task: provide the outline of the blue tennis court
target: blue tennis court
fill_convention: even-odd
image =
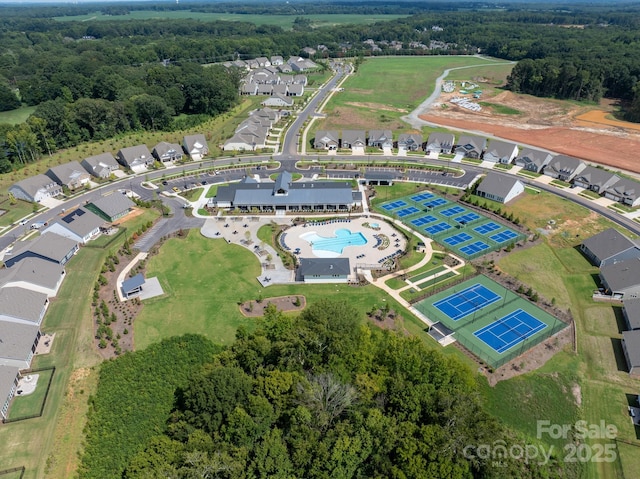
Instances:
[[[505,230],[490,236],[490,239],[498,243],[502,243],[510,240],[517,237],[518,235],[514,232],[510,230]]]
[[[443,210],[439,212],[442,216],[449,217],[453,216],[453,215],[461,213],[465,211],[464,207],[459,206],[455,206],[450,208]]]
[[[468,255],[472,255],[479,252],[489,248],[489,245],[481,241],[477,241],[477,242],[471,244],[460,248],[460,251]]]
[[[426,228],[425,227],[425,231],[430,234],[434,235],[447,230],[451,228],[451,226],[444,222],[442,222]]]
[[[463,243],[472,239],[473,238],[472,236],[464,232],[444,239],[443,242],[451,246],[455,246],[461,243]]]
[[[434,197],[434,195],[430,193],[420,193],[422,194],[415,195],[411,197],[412,200],[417,202],[432,198]]]
[[[423,202],[423,206],[431,208],[441,206],[448,203],[448,201],[442,198],[436,198],[432,200],[424,203]]]
[[[501,299],[501,296],[495,293],[479,283],[478,283],[436,302],[432,305],[454,321],[456,321]]]
[[[481,225],[474,228],[474,231],[478,233],[483,235],[501,228],[501,225],[497,224],[493,222],[489,222]]]
[[[410,223],[417,227],[419,227],[432,222],[436,221],[437,219],[436,217],[429,215],[421,217],[420,217],[410,221]]]
[[[464,215],[455,218],[455,221],[461,224],[466,224],[476,220],[480,218],[481,217],[477,213],[471,212]]]
[[[411,206],[398,211],[396,213],[400,218],[414,214],[420,211],[418,208]]]
[[[475,332],[474,335],[480,339],[498,353],[502,353],[513,347],[547,327],[547,325],[533,316],[521,309],[519,309],[499,319]]]
[[[382,209],[383,208],[388,211],[396,209],[405,206],[407,206],[407,203],[401,200],[400,200],[382,205]]]

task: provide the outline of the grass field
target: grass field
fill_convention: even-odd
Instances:
[[[13,420],[32,416],[39,415],[42,408],[45,403],[47,387],[54,374],[53,369],[46,369],[33,374],[38,374],[38,382],[34,392],[26,396],[16,396],[11,405],[9,412],[9,418]]]
[[[205,22],[225,21],[253,23],[257,25],[275,25],[290,30],[297,15],[236,14],[226,13],[194,12],[188,10],[168,11],[159,12],[155,11],[136,10],[124,15],[120,15],[116,17],[98,12],[85,15],[54,17],[55,21],[78,21],[82,22],[139,20],[156,19],[176,20],[185,19],[194,19]],[[314,27],[319,27],[352,24],[370,24],[381,21],[389,21],[406,17],[406,15],[390,15],[326,14],[303,15],[305,19],[309,19]]]
[[[512,71],[514,64],[499,61],[494,65],[486,66],[482,66],[471,68],[451,71],[447,76],[445,80],[469,81],[476,81],[480,89],[484,91],[487,86],[494,87],[504,85],[508,76]],[[482,82],[474,80],[482,78],[487,82]]]
[[[22,123],[36,110],[36,106],[24,106],[14,110],[0,112],[0,124],[5,123],[13,125],[17,124]]]
[[[478,103],[484,107],[490,108],[493,112],[497,114],[508,115],[520,115],[522,112],[519,110],[503,105],[493,103],[489,102],[482,101]]]
[[[334,94],[326,107],[327,118],[317,123],[317,129],[373,128],[397,130],[407,127],[399,118],[412,110],[433,91],[436,79],[445,69],[464,66],[472,66],[487,63],[486,59],[468,56],[443,57],[433,56],[431,57],[397,57],[369,58],[360,65],[357,73],[346,80],[342,85],[345,91]],[[503,71],[505,66],[496,61],[496,68]],[[474,69],[465,69],[468,78]]]

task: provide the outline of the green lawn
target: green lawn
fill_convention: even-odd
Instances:
[[[519,115],[523,113],[521,111],[507,106],[489,102],[481,101],[480,100],[479,104],[484,107],[489,108],[496,114],[509,115]]]
[[[495,65],[483,66],[451,71],[445,80],[470,81],[474,81],[479,85],[479,89],[486,93],[486,87],[492,87],[504,85],[508,76],[512,71],[514,64],[505,63],[500,61],[495,63]],[[481,78],[480,77],[488,81],[484,82],[476,82],[473,78]]]
[[[181,193],[179,195],[190,201],[194,201],[198,199],[204,190],[204,188],[200,187],[196,188],[194,188]]]
[[[36,110],[36,106],[24,106],[14,110],[0,112],[0,124],[5,123],[13,125],[25,122],[30,115]]]
[[[407,127],[399,118],[416,108],[422,100],[432,92],[435,86],[435,80],[446,68],[480,65],[489,61],[471,56],[461,57],[429,56],[431,57],[391,57],[369,58],[360,65],[357,73],[346,80],[342,85],[344,91],[334,94],[326,107],[327,118],[317,123],[316,129],[375,128],[397,130]]]
[[[407,283],[400,278],[398,277],[395,277],[388,279],[385,283],[387,286],[395,290],[399,289],[405,286],[407,286]]]
[[[9,199],[5,197],[0,204],[0,209],[6,211],[0,217],[0,226],[8,226],[18,222],[23,218],[33,213],[34,204],[21,200],[16,200],[15,204],[11,205]],[[23,230],[20,229],[17,231],[22,234]]]
[[[200,21],[210,22],[221,21],[247,22],[259,25],[272,25],[279,26],[285,29],[291,29],[297,15],[234,14],[230,13],[194,12],[187,10],[165,11],[160,12],[156,11],[135,10],[125,15],[115,17],[97,12],[84,15],[53,17],[58,21],[77,21],[86,23],[93,21],[116,21],[158,19],[174,20],[185,19],[196,19]],[[353,24],[370,24],[381,21],[389,21],[408,16],[406,15],[378,14],[361,15],[357,14],[311,14],[303,17],[310,20],[314,28],[320,27]]]
[[[34,374],[38,374],[38,382],[35,391],[31,394],[24,396],[20,396],[16,395],[10,407],[9,416],[10,419],[18,419],[35,415],[39,415],[45,401],[45,395],[49,381],[51,380],[54,372],[51,368],[33,373]]]

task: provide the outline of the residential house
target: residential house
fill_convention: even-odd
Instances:
[[[431,133],[428,138],[426,145],[425,151],[428,153],[436,153],[451,154],[455,143],[455,138],[453,134],[449,133]]]
[[[308,80],[306,75],[299,74],[295,74],[291,79],[291,83],[294,84],[298,85],[307,86]]]
[[[271,95],[273,91],[273,85],[268,83],[264,83],[263,85],[262,83],[257,85],[257,91],[256,95]]]
[[[398,150],[411,151],[417,151],[422,148],[423,139],[421,135],[413,133],[411,134],[404,133],[399,135],[397,143]]]
[[[288,94],[289,87],[288,85],[284,83],[280,83],[272,86],[272,95],[279,94],[285,96],[289,95]]]
[[[31,257],[18,262],[14,267],[0,269],[0,288],[9,287],[18,287],[39,292],[45,294],[49,297],[55,297],[65,277],[65,271],[64,266],[41,258]]]
[[[636,379],[640,378],[640,330],[632,330],[622,332],[622,343],[623,349],[629,370],[630,377]]]
[[[137,146],[128,147],[120,149],[116,155],[116,158],[120,164],[136,173],[145,171],[155,162],[154,158],[146,145],[135,145]]]
[[[348,258],[300,258],[300,263],[297,272],[297,277],[306,283],[347,283],[350,272],[350,264]]]
[[[291,108],[294,104],[294,100],[291,98],[283,95],[279,93],[274,93],[271,97],[261,102],[261,105],[270,107]]]
[[[106,221],[112,223],[128,214],[136,204],[126,195],[117,193],[111,193],[97,199],[86,205],[86,209],[94,213]]]
[[[100,229],[105,223],[104,219],[88,210],[83,207],[81,207],[73,211],[67,213],[60,219],[58,219],[48,225],[42,232],[43,235],[47,233],[53,233],[73,240],[79,243],[84,244],[98,236],[100,233]]]
[[[39,174],[32,177],[27,178],[16,183],[9,188],[9,191],[15,198],[31,202],[39,202],[44,199],[58,196],[63,194],[62,187],[49,177],[43,174]]]
[[[510,175],[506,175],[495,172],[489,172],[479,185],[476,191],[476,195],[505,204],[524,192],[524,184],[516,178]]]
[[[640,298],[631,298],[633,299],[628,299],[623,302],[623,309],[622,309],[626,324],[629,330],[640,330]]]
[[[139,295],[142,291],[145,283],[145,279],[142,273],[138,273],[138,274],[122,282],[121,289],[124,299],[129,299],[132,297]]]
[[[287,63],[283,63],[285,64],[280,65],[277,67],[280,72],[283,73],[290,73],[293,71],[292,66]]]
[[[258,93],[258,84],[257,84],[253,82],[246,82],[241,85],[240,90],[240,94],[243,95],[257,95]]]
[[[0,321],[0,368],[12,367],[16,367],[20,369],[28,369],[38,344],[41,335],[39,326],[33,323],[27,324],[5,321]]]
[[[582,160],[572,157],[564,155],[558,155],[553,158],[546,166],[544,169],[544,174],[551,177],[565,182],[569,182],[579,173],[585,169],[587,165]]]
[[[13,366],[0,366],[0,415],[4,419],[8,419],[8,411],[10,404],[18,385],[20,376],[19,372],[21,368]]]
[[[190,156],[193,161],[199,161],[203,158],[209,154],[207,142],[203,134],[196,134],[194,135],[188,135],[184,137],[183,142],[183,147],[185,152]]]
[[[587,166],[584,170],[576,175],[573,180],[573,184],[578,187],[581,187],[593,191],[597,193],[601,193],[617,182],[620,178],[615,174],[604,169],[591,166]]]
[[[391,130],[370,130],[367,142],[368,146],[373,147],[377,147],[383,149],[387,148],[389,149],[393,148],[393,135]]]
[[[81,163],[82,165],[88,173],[97,178],[103,178],[101,179],[109,178],[115,171],[121,169],[119,164],[111,153],[103,153],[101,154],[85,158]]]
[[[284,64],[284,60],[282,56],[271,56],[270,58],[270,62],[272,66],[279,66]]]
[[[304,95],[304,87],[303,85],[298,83],[294,83],[294,84],[289,85],[287,89],[287,95],[290,96],[300,97]]]
[[[486,147],[487,140],[485,138],[477,136],[464,135],[460,137],[454,150],[456,154],[461,154],[467,158],[477,159],[481,157]]]
[[[640,183],[630,179],[624,178],[620,178],[619,180],[609,187],[604,190],[604,196],[609,199],[624,204],[628,206],[635,207],[640,205]]]
[[[249,59],[245,62],[249,69],[254,70],[260,68],[260,65],[257,60],[253,59]]]
[[[295,72],[302,72],[315,69],[319,66],[309,59],[300,57],[290,57],[287,62],[291,68]]]
[[[637,243],[613,228],[609,228],[584,240],[580,246],[582,253],[595,265],[599,267],[625,260],[640,257],[640,247]]]
[[[314,144],[314,149],[337,150],[339,143],[339,133],[336,131],[330,131],[318,130],[315,135]]]
[[[259,210],[264,211],[347,211],[362,204],[362,194],[358,191],[354,191],[350,182],[305,182],[293,183],[291,173],[285,171],[278,176],[275,182],[257,182],[251,178],[246,178],[242,182],[219,186],[215,197],[209,200],[209,206],[224,208],[237,208],[243,211]]]
[[[553,157],[550,153],[540,150],[524,148],[514,160],[515,165],[532,172],[541,173],[544,167],[551,161]]]
[[[310,57],[316,54],[316,49],[315,49],[311,47],[304,47],[303,49],[302,47],[302,52]]]
[[[366,134],[365,130],[343,130],[341,144],[341,148],[348,148],[353,150],[355,148],[363,148],[366,146],[367,142]]]
[[[5,254],[3,261],[5,266],[9,268],[21,261],[30,258],[40,258],[62,265],[67,263],[79,249],[78,242],[56,234],[50,233],[48,234],[43,234],[31,241],[23,242],[20,246],[16,246],[11,252]]]
[[[509,164],[514,160],[518,153],[518,147],[514,143],[491,139],[482,159],[486,161],[491,161],[496,163]]]
[[[183,151],[181,146],[177,144],[162,141],[157,144],[153,149],[152,153],[155,158],[162,163],[180,161],[183,156]]]
[[[31,290],[18,287],[5,287],[0,289],[0,322],[7,322],[39,326],[41,323],[49,304],[49,300],[47,294]]]
[[[259,67],[270,67],[271,65],[271,63],[269,59],[265,57],[259,57],[255,59],[258,63]]]
[[[65,186],[71,190],[80,188],[89,183],[90,179],[90,174],[77,161],[73,161],[64,164],[52,167],[45,173],[47,176],[62,186]]]
[[[251,122],[245,122],[240,125],[233,136],[223,144],[223,151],[254,151],[257,149],[265,147],[268,134],[268,128],[260,126]]]
[[[601,266],[599,276],[604,289],[604,293],[620,300],[626,300],[630,298],[636,298],[640,297],[640,258],[633,258]]]

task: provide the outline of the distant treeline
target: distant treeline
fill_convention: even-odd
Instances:
[[[110,20],[95,22],[60,22],[47,17],[52,15],[79,14],[110,8],[184,8],[180,5],[102,5],[46,7],[0,7],[0,111],[13,109],[21,102],[38,108],[28,124],[0,127],[0,172],[37,157],[42,153],[135,129],[169,129],[184,115],[216,115],[228,110],[236,101],[239,74],[219,68],[203,68],[202,64],[275,55],[286,57],[301,54],[303,47],[319,48],[317,56],[333,57],[381,55],[482,54],[519,61],[509,78],[507,87],[517,92],[568,99],[596,101],[605,96],[622,99],[627,106],[627,119],[640,122],[640,57],[637,53],[640,42],[640,6],[629,4],[610,8],[605,5],[536,5],[535,10],[524,4],[513,4],[502,10],[489,10],[472,3],[449,4],[450,12],[442,7],[448,4],[339,2],[323,4],[185,4],[190,9],[236,13],[294,12],[297,19],[291,32],[275,25],[189,19]],[[374,24],[311,28],[305,14],[351,12],[406,13],[410,7],[420,14]],[[377,51],[363,41],[370,39],[377,43]],[[393,47],[392,41],[403,43],[400,49]]]

